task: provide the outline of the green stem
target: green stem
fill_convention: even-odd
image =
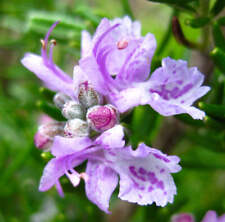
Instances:
[[[211,26],[207,25],[202,28],[202,47],[203,51],[208,52],[209,48],[210,36],[210,27]],[[208,17],[209,11],[209,5],[210,1],[208,0],[199,0],[199,2],[200,8],[199,6],[200,12],[200,16],[203,17]]]
[[[121,3],[122,1],[122,5],[123,7],[124,13],[131,17],[132,21],[134,18],[134,16],[129,3],[129,0],[122,0]]]
[[[176,12],[174,10],[171,15],[170,15],[168,28],[167,29],[159,46],[156,52],[157,57],[158,56],[163,53],[163,52],[168,44],[169,41],[171,36],[172,36],[172,19]]]

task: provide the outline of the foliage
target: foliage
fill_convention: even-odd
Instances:
[[[123,120],[124,124],[130,124],[131,142],[135,146],[142,141],[149,145],[156,146],[161,145],[162,150],[180,156],[183,170],[174,177],[179,191],[173,203],[164,208],[158,208],[154,205],[142,207],[137,207],[127,221],[169,221],[172,214],[180,212],[192,212],[199,221],[208,209],[214,209],[220,214],[225,212],[225,161],[225,47],[225,40],[223,32],[225,21],[223,10],[225,6],[224,1],[218,0],[153,0],[142,3],[138,1],[102,1],[53,1],[47,0],[41,3],[36,0],[4,1],[0,1],[0,65],[1,69],[0,76],[0,166],[1,170],[0,179],[0,222],[33,221],[105,221],[106,217],[92,204],[86,198],[82,186],[74,189],[64,177],[63,186],[67,192],[64,200],[59,197],[54,189],[46,193],[38,193],[38,183],[44,166],[48,159],[48,154],[42,154],[34,147],[33,140],[34,133],[37,129],[37,120],[43,111],[54,118],[59,116],[49,103],[44,102],[48,98],[52,98],[52,93],[43,89],[39,89],[41,85],[33,74],[26,70],[19,62],[25,52],[30,51],[39,53],[41,41],[52,22],[59,19],[61,23],[52,34],[58,43],[54,59],[63,69],[72,74],[72,68],[79,58],[80,54],[80,30],[85,29],[93,32],[102,17],[118,17],[128,13],[132,18],[138,19],[143,23],[144,33],[151,32],[156,35],[158,46],[157,52],[152,63],[152,70],[160,65],[159,61],[166,56],[197,61],[198,65],[203,67],[207,82],[211,87],[211,92],[198,103],[198,107],[206,112],[207,116],[204,121],[194,120],[185,115],[178,115],[174,118],[164,118],[148,107],[138,107]],[[115,198],[111,203],[111,209],[116,209],[117,201]],[[193,50],[196,50],[199,55],[196,60]],[[164,138],[165,130],[168,138]],[[175,15],[177,23],[173,22]],[[213,60],[216,63],[209,66]]]

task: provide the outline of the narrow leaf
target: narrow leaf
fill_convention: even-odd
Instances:
[[[92,13],[92,10],[91,12],[90,8],[83,6],[78,6],[80,7],[76,8],[75,13],[81,17],[89,21],[96,27],[97,27],[100,21],[100,17],[99,17]]]
[[[201,18],[191,19],[187,19],[185,20],[185,24],[186,24],[192,27],[193,28],[199,28],[204,26],[210,22],[210,18],[206,17],[199,17]]]
[[[225,52],[221,49],[217,47],[218,48],[213,49],[210,54],[215,63],[221,71],[225,74]]]
[[[41,87],[40,86],[39,91],[41,95],[42,96],[49,101],[52,101],[55,94],[56,93],[43,87]]]
[[[66,120],[62,115],[60,110],[53,105],[51,104],[49,104],[43,101],[38,101],[37,106],[39,109],[54,119],[60,121],[64,121]]]
[[[186,124],[197,127],[203,127],[205,126],[204,122],[200,120],[196,120],[189,116],[190,115],[185,114],[181,114],[179,115],[175,115],[176,118]]]
[[[204,121],[205,123],[208,127],[213,128],[217,130],[225,130],[225,126],[224,122],[219,121],[214,119],[209,116],[205,116]]]
[[[225,39],[223,34],[218,23],[214,23],[213,26],[213,36],[215,45],[225,51]]]
[[[225,105],[208,104],[207,104],[203,102],[199,102],[198,104],[199,108],[205,111],[208,115],[221,118],[225,119]]]
[[[45,34],[48,30],[51,25],[58,20],[61,22],[58,24],[56,29],[54,29],[52,35],[58,38],[63,39],[69,39],[74,37],[75,36],[80,35],[80,31],[86,28],[86,27],[83,23],[79,22],[78,21],[74,22],[74,19],[64,15],[60,15],[56,14],[39,12],[34,12],[30,14],[28,22],[28,31],[32,31],[37,33],[40,34]]]
[[[223,0],[217,0],[211,10],[210,13],[214,16],[218,14],[222,11],[225,6],[225,1]]]

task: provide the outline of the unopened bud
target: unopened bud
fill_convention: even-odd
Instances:
[[[186,213],[183,213],[175,215],[172,217],[172,222],[193,222],[195,221],[193,216],[191,215],[193,214]]]
[[[57,107],[60,109],[62,109],[64,105],[66,102],[71,100],[71,98],[65,94],[60,92],[56,94],[55,95],[53,99],[54,103],[56,106]]]
[[[78,118],[79,119],[83,119],[84,117],[84,111],[82,107],[79,103],[76,102],[71,100],[72,101],[67,101],[64,105],[62,110],[62,114],[65,118],[70,119],[74,119]]]
[[[93,106],[101,104],[102,99],[100,95],[96,92],[92,86],[86,81],[86,82],[81,83],[79,87],[78,97],[79,101],[84,107],[89,108]]]
[[[52,144],[53,140],[53,138],[57,135],[63,135],[64,131],[64,126],[65,124],[61,122],[51,122],[44,124],[40,126],[39,127],[37,132],[34,137],[34,142],[36,147],[43,150],[48,151],[48,150]]]
[[[80,119],[70,119],[72,120],[68,120],[65,126],[64,131],[64,135],[67,137],[71,138],[75,137],[79,137],[88,136],[89,134],[89,128],[87,122],[84,121]]]
[[[119,115],[117,110],[114,106],[110,105],[105,105],[103,106],[97,106],[91,107],[88,111],[86,116],[88,123],[92,129],[98,132],[101,132],[109,129],[113,127],[117,124],[119,119]]]

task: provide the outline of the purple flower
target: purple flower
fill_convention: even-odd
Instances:
[[[79,66],[75,66],[74,71],[74,82],[76,86],[87,80],[94,86],[94,88],[107,98],[108,102],[116,106],[120,112],[124,112],[136,106],[141,105],[148,104],[154,109],[162,115],[167,116],[183,113],[187,113],[195,119],[202,119],[205,113],[192,106],[196,100],[206,94],[210,88],[206,86],[201,86],[205,77],[198,71],[196,67],[188,68],[187,62],[180,60],[174,60],[170,58],[163,59],[161,67],[155,70],[151,77],[149,78],[151,60],[153,56],[156,46],[156,42],[154,36],[149,33],[143,38],[140,33],[140,24],[137,22],[132,23],[129,17],[125,17],[122,19],[116,19],[112,21],[104,19],[101,22],[92,38],[85,30],[82,34],[82,58],[79,63]]]
[[[53,39],[50,43],[49,50],[49,56],[47,53],[48,45],[48,41],[50,34],[55,27],[58,23],[59,22],[55,22],[51,27],[47,33],[44,40],[40,41],[42,42],[41,56],[31,53],[27,53],[21,61],[24,66],[29,70],[37,75],[37,77],[41,79],[48,88],[55,91],[60,91],[73,98],[74,97],[73,82],[72,78],[65,73],[58,67],[54,64],[53,59],[53,49],[56,44],[56,43]]]
[[[51,151],[55,157],[46,165],[39,187],[40,191],[45,191],[49,189],[55,184],[60,194],[63,195],[62,189],[59,182],[59,178],[65,174],[74,186],[78,185],[81,178],[85,180],[85,186],[86,194],[89,200],[96,204],[99,208],[108,213],[109,202],[110,198],[118,183],[118,175],[120,180],[119,198],[142,205],[152,204],[154,201],[157,206],[165,206],[168,202],[172,204],[174,195],[176,194],[176,187],[170,174],[178,172],[181,168],[178,164],[179,158],[175,156],[168,156],[155,149],[148,147],[144,144],[140,144],[138,148],[134,151],[131,147],[124,147],[125,143],[123,139],[123,127],[118,125],[106,131],[96,138],[92,140],[88,137],[67,138],[56,136]],[[74,168],[86,160],[88,160],[87,165],[86,172],[78,173]]]
[[[215,211],[208,211],[204,217],[202,221],[203,222],[225,222],[225,214],[219,217],[217,215]],[[175,215],[172,217],[172,222],[195,222],[195,220],[193,216],[191,215],[193,214],[186,213],[183,213]]]

